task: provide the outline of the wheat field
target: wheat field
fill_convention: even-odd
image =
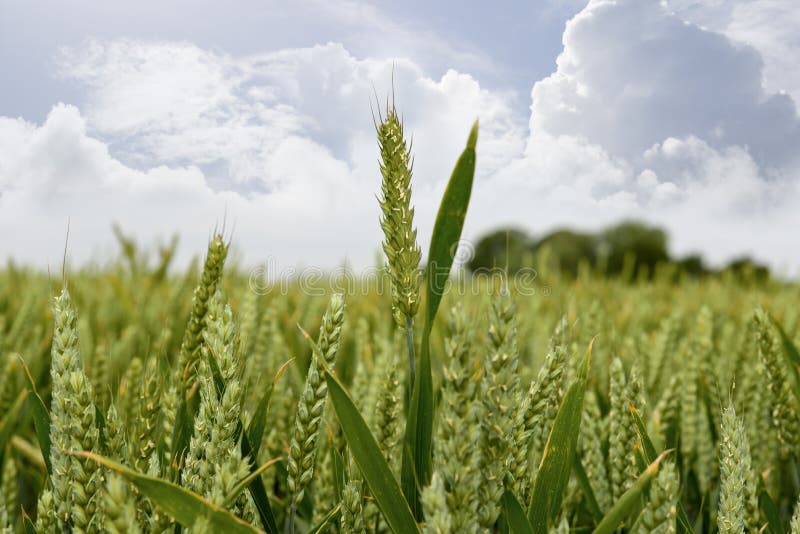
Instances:
[[[12,265],[0,271],[0,524],[4,532],[239,532],[306,533],[313,532],[538,533],[597,532],[800,533],[798,454],[800,450],[800,306],[800,287],[775,280],[752,285],[732,278],[679,279],[666,272],[632,282],[584,273],[571,280],[545,264],[537,266],[536,291],[521,291],[519,281],[502,273],[464,286],[447,282],[468,206],[476,162],[477,124],[472,128],[444,195],[424,265],[414,222],[412,154],[396,110],[389,108],[375,118],[381,157],[379,198],[384,259],[379,290],[358,281],[342,291],[291,284],[284,288],[255,286],[249,272],[227,267],[228,235],[214,234],[202,260],[183,272],[170,267],[175,245],[161,248],[154,264],[120,233],[123,254],[109,266],[68,270],[59,277]]]

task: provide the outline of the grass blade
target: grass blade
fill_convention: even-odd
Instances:
[[[573,471],[577,478],[584,496],[586,499],[589,510],[594,520],[598,522],[602,520],[603,515],[596,498],[595,494],[582,463],[580,457],[576,453],[573,460]]]
[[[226,506],[233,504],[238,497],[240,493],[244,491],[252,482],[257,477],[258,477],[269,468],[278,463],[283,458],[277,457],[279,458],[274,458],[268,461],[256,469],[251,471],[249,475],[248,475],[235,486],[226,497],[224,504]]]
[[[336,518],[339,513],[343,504],[339,503],[324,516],[317,525],[313,526],[306,534],[319,534],[325,531],[327,526]]]
[[[626,518],[636,507],[641,501],[642,494],[649,483],[657,474],[661,463],[669,452],[665,450],[655,461],[650,464],[634,483],[619,499],[612,507],[594,531],[594,534],[611,534],[616,531]]]
[[[345,476],[344,461],[341,452],[334,447],[331,447],[331,453],[333,461],[334,485],[334,494],[337,502],[341,502],[343,498],[343,493],[345,485],[347,481]]]
[[[768,530],[773,534],[784,534],[784,530],[778,509],[774,501],[766,491],[761,491],[759,498],[759,506],[767,519],[768,525]]]
[[[583,402],[592,350],[593,340],[589,346],[583,363],[576,379],[568,389],[560,406],[547,441],[534,485],[531,501],[528,510],[528,518],[536,534],[547,534],[550,523],[558,517],[564,492],[567,486],[572,467],[579,434],[583,408]]]
[[[533,529],[530,524],[524,510],[515,496],[512,492],[506,490],[502,500],[504,513],[509,529],[510,534],[533,534]]]
[[[20,364],[24,371],[24,375],[28,384],[30,404],[33,418],[34,427],[47,471],[48,475],[52,477],[52,468],[50,454],[51,449],[50,428],[50,418],[48,410],[41,397],[38,393],[32,376],[26,362],[20,357]]]
[[[246,431],[249,442],[252,447],[251,453],[253,460],[257,458],[260,451],[260,447],[263,440],[263,436],[266,425],[266,421],[272,395],[276,384],[281,377],[293,361],[292,358],[281,366],[273,380],[266,388],[258,404]]]
[[[25,534],[37,534],[35,526],[32,520],[28,514],[23,510],[22,514],[22,518],[23,530]]]
[[[20,391],[12,405],[8,409],[0,421],[0,459],[1,461],[6,450],[6,445],[11,436],[18,419],[19,414],[28,394],[27,390]]]
[[[326,370],[325,375],[331,401],[353,457],[389,527],[396,533],[418,533],[419,529],[412,513],[376,441],[363,418],[337,378]]]
[[[447,283],[454,259],[455,250],[461,235],[471,194],[476,162],[476,151],[478,125],[477,120],[473,125],[469,135],[466,148],[458,159],[443,196],[436,219],[430,245],[426,274],[426,293],[423,337],[412,392],[404,444],[411,452],[412,465],[403,455],[402,476],[403,492],[418,519],[422,516],[417,481],[424,486],[430,481],[432,471],[431,463],[434,400],[430,356],[430,335],[435,317]]]
[[[80,451],[73,454],[87,458],[119,474],[136,486],[138,490],[171,517],[185,527],[192,527],[199,518],[203,518],[207,520],[211,529],[217,532],[226,532],[240,534],[249,534],[263,532],[231,514],[225,510],[210,503],[199,495],[165,480],[140,474],[122,465],[90,452]]]
[[[629,406],[639,438],[642,444],[642,453],[647,464],[649,464],[656,460],[657,456],[655,447],[649,435],[638,411],[632,403]],[[691,524],[682,503],[679,498],[677,505],[677,531],[679,534],[688,533],[694,533],[694,529]],[[673,449],[667,449],[668,452]]]

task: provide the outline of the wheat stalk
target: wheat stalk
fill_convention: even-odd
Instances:
[[[339,345],[343,321],[344,303],[342,295],[334,294],[323,317],[317,344],[318,350],[314,351],[306,379],[305,386],[296,411],[294,430],[289,450],[287,485],[291,495],[291,501],[293,508],[299,503],[313,475],[314,466],[320,429],[324,414],[327,397],[327,386],[322,376],[324,368],[333,369]]]

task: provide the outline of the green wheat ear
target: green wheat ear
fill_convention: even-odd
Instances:
[[[341,530],[344,533],[357,534],[366,534],[365,522],[363,511],[363,504],[362,485],[359,481],[354,479],[348,482],[345,486],[342,493]]]
[[[513,459],[515,431],[519,419],[515,411],[515,405],[519,397],[519,357],[517,343],[516,308],[505,286],[502,292],[494,298],[490,309],[487,354],[484,365],[484,375],[481,392],[484,408],[483,430],[480,441],[482,482],[479,488],[479,501],[478,516],[481,527],[491,530],[500,513],[500,500],[504,489],[503,484],[509,466]]]
[[[417,242],[416,230],[413,225],[414,209],[411,204],[411,181],[413,165],[409,146],[404,139],[403,126],[393,106],[386,111],[386,116],[378,127],[378,138],[381,156],[381,166],[382,182],[380,204],[382,215],[380,222],[384,235],[383,248],[388,261],[388,269],[391,281],[393,312],[399,326],[406,327],[413,319],[417,312],[419,304],[419,294],[421,250]]]
[[[768,378],[768,389],[771,395],[771,412],[773,425],[777,427],[779,439],[782,445],[782,456],[787,457],[800,451],[800,415],[798,411],[796,399],[791,390],[791,384],[786,372],[780,345],[769,317],[763,310],[756,310],[755,315],[757,327],[757,339],[759,356],[766,369]]]
[[[439,477],[443,483],[452,531],[470,533],[477,532],[479,528],[477,520],[478,494],[482,478],[480,470],[481,466],[480,447],[475,446],[482,438],[482,425],[484,406],[475,396],[478,383],[474,375],[473,341],[469,322],[462,306],[457,306],[451,311],[445,343],[446,360],[443,373],[435,456],[436,472],[433,477]]]
[[[228,251],[228,246],[218,233],[210,242],[199,283],[194,292],[191,313],[180,349],[179,362],[179,369],[182,386],[181,390],[185,392],[195,383],[198,364],[201,358],[200,350],[203,340],[203,333],[209,300],[213,295],[221,279],[223,267]]]
[[[426,522],[423,528],[423,534],[447,534],[453,531],[452,520],[448,509],[444,484],[438,473],[434,473],[432,477],[430,485],[422,491],[421,498],[426,518]]]
[[[130,493],[126,482],[119,476],[115,474],[110,474],[106,485],[105,506],[105,512],[106,516],[105,527],[110,534],[139,534],[141,530],[136,518],[135,498]]]
[[[618,500],[636,479],[638,475],[635,453],[633,446],[636,432],[630,414],[629,405],[630,391],[622,361],[616,356],[611,363],[610,374],[609,397],[610,408],[609,415],[609,476],[611,483],[612,502]]]
[[[758,523],[758,503],[755,471],[753,469],[750,449],[743,422],[736,414],[732,402],[723,412],[722,416],[720,450],[720,499],[718,517],[718,526],[720,534],[729,534],[756,531]]]
[[[51,408],[51,427],[52,445],[51,452],[53,495],[59,526],[81,532],[99,532],[102,527],[102,487],[103,473],[95,462],[69,454],[74,450],[100,453],[99,430],[96,423],[96,411],[91,383],[83,370],[79,357],[76,313],[68,292],[65,287],[53,303],[54,330],[51,354],[52,399]]]
[[[661,468],[656,479],[652,484],[648,501],[634,529],[635,534],[675,534],[676,528],[677,503],[679,496],[679,490],[680,482],[674,464],[667,462]]]
[[[800,501],[795,504],[795,509],[793,513],[790,525],[790,534],[800,534]]]
[[[334,369],[344,317],[344,301],[341,294],[333,294],[323,317],[317,344],[318,351],[314,351],[306,379],[305,386],[297,407],[294,429],[289,449],[287,485],[290,492],[292,509],[302,500],[305,491],[313,476],[317,447],[327,399],[327,386],[322,374],[325,368]]]

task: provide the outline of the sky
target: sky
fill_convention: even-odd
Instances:
[[[413,145],[415,222],[425,251],[442,191],[474,120],[480,119],[476,180],[464,234],[470,240],[499,227],[520,228],[537,235],[565,226],[588,231],[634,217],[666,228],[673,255],[700,253],[715,266],[747,254],[789,276],[800,274],[800,68],[800,12],[791,0],[547,0],[502,2],[310,0],[278,1],[143,0],[135,2],[0,0],[0,258],[52,269],[60,266],[68,224],[70,262],[104,261],[117,251],[111,225],[115,223],[143,244],[163,243],[179,233],[178,264],[202,253],[212,231],[224,225],[232,239],[236,258],[246,264],[333,267],[345,261],[354,266],[373,265],[381,240],[377,199],[381,182],[372,113],[392,94]]]

